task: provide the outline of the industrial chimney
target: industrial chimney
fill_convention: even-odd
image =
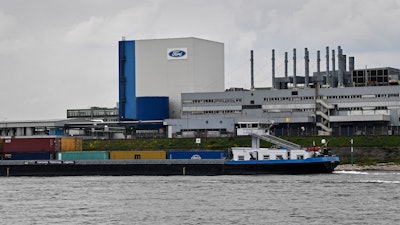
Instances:
[[[335,51],[336,50],[332,49],[332,87],[337,87],[337,84],[335,80],[336,80],[335,62]]]
[[[353,74],[355,66],[354,57],[349,57],[349,66],[350,78],[351,78],[350,82],[351,86],[354,86]]]
[[[326,83],[330,86],[334,86],[332,85],[333,81],[332,83],[332,79],[329,69],[329,48],[327,45],[326,50],[326,76],[327,80]]]
[[[275,89],[275,51],[276,50],[272,49],[272,88]]]
[[[304,56],[305,62],[305,87],[309,87],[309,53],[307,48],[305,48],[305,58]]]
[[[345,68],[345,64],[343,58],[343,54],[342,50],[340,46],[338,46],[338,65],[339,69],[338,80],[338,87],[343,87],[344,82],[343,81]]]
[[[253,50],[251,50],[250,54],[251,70],[251,90],[254,90],[254,69],[253,54]]]
[[[317,54],[317,77],[318,85],[321,85],[321,82],[322,78],[321,80],[320,67],[320,60],[321,62],[320,56],[320,52],[318,49]]]
[[[296,50],[294,47],[293,52],[293,87],[296,88],[297,86],[296,71]]]
[[[289,53],[285,52],[285,63],[284,61],[285,65],[285,78],[289,77],[288,76],[288,54]]]

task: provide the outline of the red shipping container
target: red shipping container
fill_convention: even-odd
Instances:
[[[38,152],[52,152],[50,153],[58,152],[60,148],[60,140],[61,139],[52,137],[52,138],[43,137],[41,138],[13,138],[3,139],[3,152],[10,153],[20,153],[25,152],[23,153]]]

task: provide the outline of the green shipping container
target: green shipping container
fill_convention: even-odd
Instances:
[[[109,158],[109,153],[106,151],[84,151],[82,152],[60,152],[56,154],[57,156],[57,160],[108,160]]]

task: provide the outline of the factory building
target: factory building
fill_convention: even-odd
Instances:
[[[297,66],[296,49],[293,49],[293,70],[289,73],[287,51],[284,58],[285,70],[283,74],[275,74],[275,50],[272,50],[272,87],[264,88],[256,88],[254,82],[252,50],[250,55],[251,71],[251,88],[224,88],[224,44],[196,38],[176,38],[172,39],[137,40],[131,41],[123,40],[119,42],[119,92],[118,107],[114,108],[93,107],[88,109],[67,109],[67,120],[49,121],[0,121],[0,136],[68,135],[81,136],[93,139],[148,137],[224,137],[248,134],[252,131],[263,135],[269,130],[278,136],[319,135],[349,136],[356,135],[400,135],[400,70],[392,67],[366,68],[355,69],[355,57],[347,57],[340,46],[335,50],[326,49],[325,60],[318,50],[316,59],[317,71],[310,71],[309,67],[310,61],[308,49],[304,49],[304,70]],[[320,61],[325,61],[323,66]]]
[[[275,135],[282,136],[315,135],[336,135],[340,136],[361,135],[398,135],[400,123],[400,88],[399,84],[400,70],[391,67],[360,69],[354,69],[354,57],[349,57],[348,70],[346,56],[339,45],[337,58],[338,66],[336,71],[336,51],[332,50],[332,64],[330,64],[330,52],[327,46],[326,51],[326,70],[321,71],[320,59],[320,51],[317,52],[317,71],[310,77],[309,64],[309,51],[305,49],[305,63],[304,76],[297,75],[296,66],[296,49],[293,50],[293,63],[294,67],[292,76],[288,76],[288,52],[285,53],[285,69],[284,76],[275,77],[275,50],[272,51],[272,88],[254,88],[254,83],[251,84],[252,89],[230,88],[223,92],[193,93],[182,93],[182,118],[164,120],[170,131],[170,137],[204,136],[211,131],[214,136],[219,132],[222,136],[231,134],[236,135],[244,135],[250,132],[264,133],[271,127]],[[250,80],[254,81],[252,72]]]
[[[123,40],[119,42],[119,114],[120,120],[142,120],[139,113],[143,108],[147,109],[158,104],[161,100],[156,97],[164,98],[168,96],[168,107],[161,110],[167,110],[167,113],[161,112],[161,117],[170,118],[180,118],[181,114],[181,93],[220,91],[224,91],[224,45],[221,43],[195,38],[174,38],[171,39],[135,40],[133,41]],[[142,99],[141,104],[138,104],[138,98],[146,97],[146,99]],[[148,119],[160,119],[158,118],[145,118]]]
[[[337,88],[305,89],[257,90],[228,90],[224,92],[202,93],[188,93],[182,94],[182,119],[178,120],[172,119],[166,120],[166,124],[171,124],[172,136],[178,136],[203,135],[209,131],[218,131],[223,135],[242,128],[252,128],[265,130],[269,126],[273,126],[273,130],[277,136],[320,135],[327,135],[346,136],[372,134],[379,135],[398,134],[400,114],[400,107],[399,86],[388,86],[384,88],[375,86],[367,87]]]

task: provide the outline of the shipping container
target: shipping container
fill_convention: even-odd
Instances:
[[[3,160],[49,160],[54,159],[54,155],[53,153],[43,152],[38,152],[36,153],[4,153],[3,156]]]
[[[56,153],[56,159],[59,160],[105,160],[109,159],[109,153],[105,151],[83,151],[79,152],[74,151],[76,152],[60,152]]]
[[[66,137],[62,137],[61,140],[61,152],[74,151],[82,151],[82,138]]]
[[[60,136],[64,135],[64,130],[60,128],[56,129],[57,128],[53,128],[49,130],[49,135],[60,135],[58,136],[62,135]]]
[[[166,152],[164,151],[110,151],[110,159],[114,160],[133,159],[166,159]]]
[[[50,137],[40,137],[36,138],[8,138],[2,139],[3,145],[3,152],[10,153],[14,153],[18,152],[22,153],[43,152],[49,152],[53,153],[59,151],[60,149],[60,138]]]
[[[197,151],[190,150],[188,151],[181,150],[183,151],[169,151],[167,155],[167,158],[170,159],[222,159],[226,158],[227,154],[227,151],[221,150]]]

